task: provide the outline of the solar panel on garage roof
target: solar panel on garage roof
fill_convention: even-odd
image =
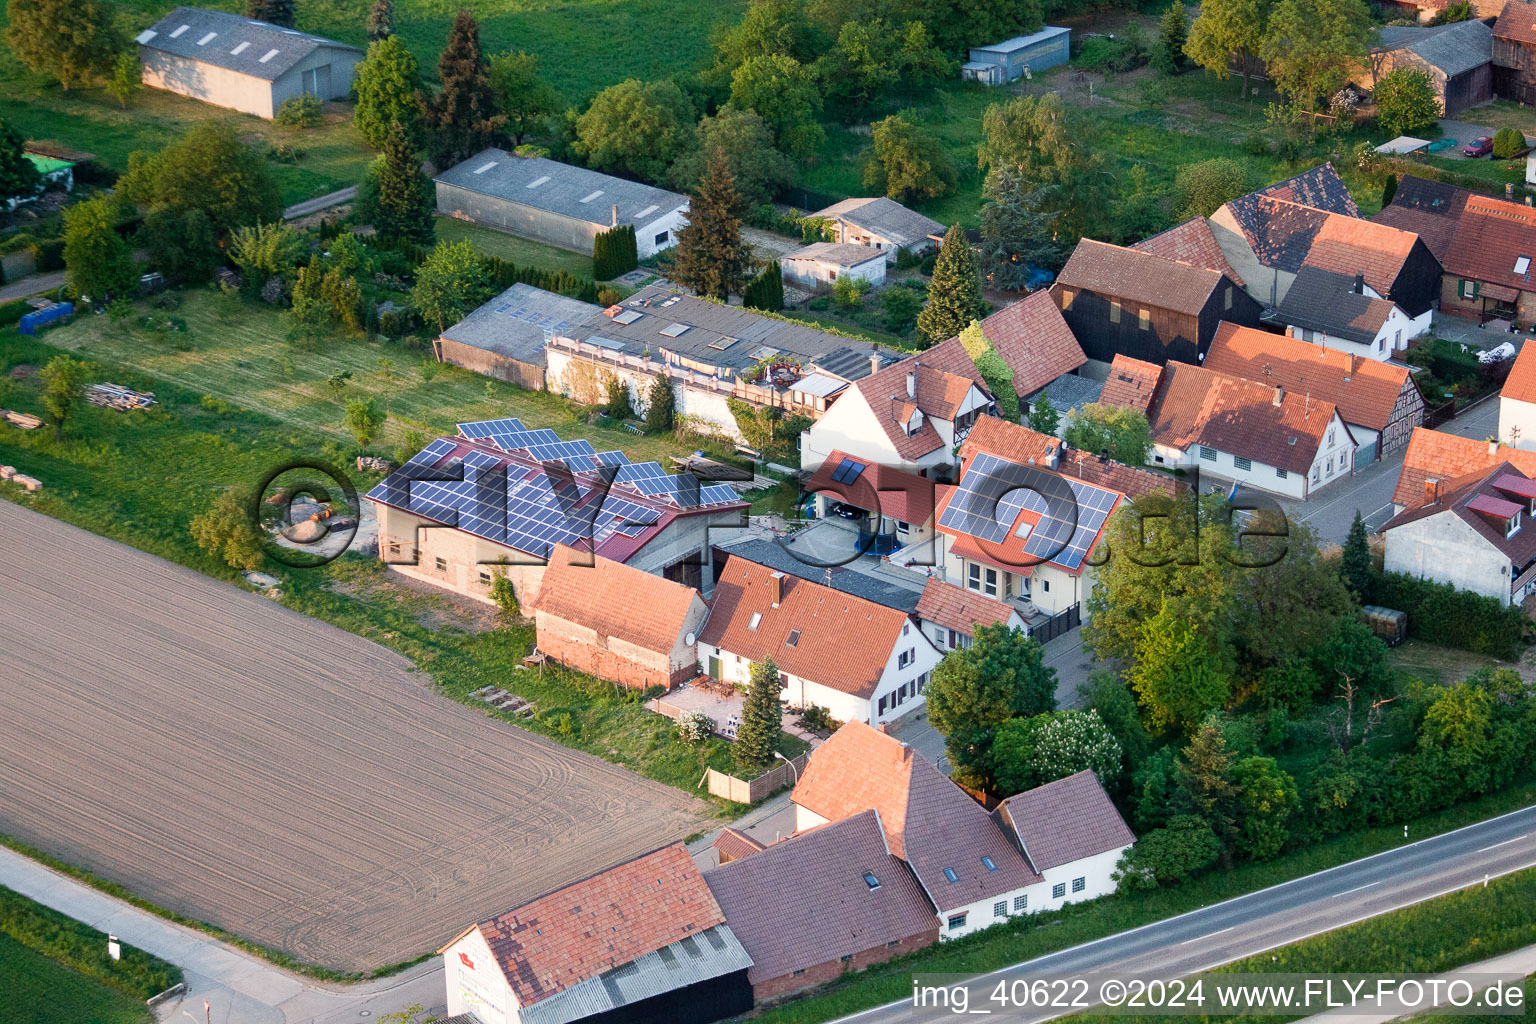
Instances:
[[[1024,543],[1024,552],[1035,559],[1052,561],[1072,570],[1081,565],[1117,499],[1116,493],[1033,467],[1013,463],[982,452],[972,461],[938,524],[994,544],[1003,542],[1022,511],[1027,510],[1040,517]]]
[[[627,483],[648,479],[664,477],[668,475],[665,469],[656,462],[644,462],[621,465],[616,482]]]
[[[830,478],[835,482],[844,483],[851,483],[857,479],[866,468],[865,464],[849,458],[844,458]]]
[[[477,421],[457,424],[460,436],[475,438],[488,436],[493,433],[502,433],[521,432],[526,429],[519,419],[511,417],[484,421]]]
[[[525,450],[538,461],[550,461],[594,454],[595,450],[591,444],[583,438],[578,440],[528,445]]]
[[[406,465],[422,465],[433,464],[453,450],[456,446],[455,442],[441,438],[433,441],[409,460]]]
[[[627,456],[622,451],[614,450],[594,454],[593,461],[600,465],[620,467],[629,464]]]

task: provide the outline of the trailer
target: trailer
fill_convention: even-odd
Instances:
[[[1407,638],[1406,613],[1402,611],[1374,605],[1364,605],[1361,612],[1361,619],[1383,643],[1390,647],[1398,646]]]

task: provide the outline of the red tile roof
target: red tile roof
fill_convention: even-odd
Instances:
[[[1507,39],[1521,44],[1536,45],[1536,5],[1522,0],[1508,0],[1493,27],[1494,38]]]
[[[1021,301],[1008,306],[981,321],[982,332],[1014,374],[1013,387],[1018,394],[1027,395],[1045,386],[1059,377],[1075,370],[1088,360],[1047,290],[1033,293]]]
[[[1223,273],[1239,285],[1245,285],[1244,281],[1230,264],[1216,239],[1208,221],[1202,217],[1196,217],[1135,244],[1131,248],[1150,253],[1178,262]]]
[[[1309,471],[1336,410],[1333,403],[1284,392],[1280,406],[1273,404],[1275,388],[1191,365],[1170,363],[1165,367],[1165,382],[1151,417],[1153,441],[1182,451],[1197,443],[1303,475]]]
[[[813,753],[791,797],[795,803],[833,822],[872,809],[878,811],[892,853],[908,863],[939,910],[954,909],[1041,881],[986,810],[916,751],[860,722],[849,722]],[[956,876],[952,883],[945,869]]]
[[[1224,322],[1218,328],[1203,367],[1270,386],[1281,386],[1292,395],[1307,395],[1333,403],[1344,421],[1380,431],[1390,422],[1399,397],[1413,376],[1406,366],[1363,358],[1310,343]]]
[[[1100,404],[1127,407],[1146,413],[1153,402],[1156,390],[1162,375],[1162,366],[1117,353],[1111,365],[1111,370],[1099,400]]]
[[[1366,283],[1380,295],[1388,295],[1418,238],[1416,234],[1357,217],[1331,215],[1320,226],[1305,259],[1306,264],[1350,276],[1363,271]]]
[[[1008,798],[995,812],[1001,824],[1014,830],[1031,865],[1039,872],[1078,860],[1131,845],[1135,837],[1093,772],[1086,770]]]
[[[849,455],[834,448],[803,489],[808,493],[822,493],[848,504],[904,522],[920,526],[928,521],[934,510],[934,485],[932,481],[916,474]],[[844,461],[850,460],[865,467],[851,484],[831,479]]]
[[[725,922],[724,915],[683,844],[675,843],[567,886],[479,924],[479,928],[521,1005],[530,1006],[592,977]]]
[[[934,349],[890,365],[859,380],[855,385],[864,397],[888,438],[903,458],[917,459],[941,447],[944,441],[928,421],[931,417],[951,422],[969,390],[975,385],[987,394],[986,385],[957,338]],[[924,418],[920,428],[909,436],[904,428],[913,407],[921,410]],[[908,394],[908,374],[913,377],[914,397]]]
[[[1433,501],[1423,500],[1399,513],[1381,527],[1383,533],[1413,522],[1444,513],[1458,517],[1520,570],[1536,559],[1536,526],[1524,526],[1507,536],[1507,520],[1529,510],[1530,500],[1524,492],[1531,490],[1528,477],[1505,458],[1457,479],[1440,482]]]
[[[1196,315],[1204,308],[1213,293],[1225,279],[1220,272],[1173,261],[1151,253],[1084,238],[1078,244],[1057,278],[1053,291],[1065,288],[1086,290],[1101,295],[1141,302],[1153,307]]]
[[[1524,343],[1501,390],[1501,397],[1529,403],[1536,403],[1536,345]]]
[[[594,629],[600,636],[617,637],[648,651],[670,652],[685,634],[689,613],[700,594],[693,588],[599,556],[595,557],[560,544],[552,553],[530,610],[547,614]],[[615,594],[624,594],[624,601],[614,601]]]
[[[738,860],[765,849],[764,845],[746,834],[730,827],[725,827],[711,844],[725,859]],[[731,921],[728,914],[727,921]]]
[[[772,657],[781,671],[866,699],[873,693],[910,619],[905,612],[787,574],[733,555],[729,557],[715,586],[711,611],[699,640],[757,663]],[[761,615],[754,629],[753,617]]]
[[[888,851],[876,811],[868,810],[841,821],[816,828],[770,846],[752,855],[709,870],[703,875],[724,911],[728,924],[754,962],[747,976],[754,985],[862,952],[885,949],[888,944],[938,930],[934,911],[911,872]],[[875,877],[875,887],[865,880],[866,874]]]
[[[920,619],[933,622],[968,636],[973,636],[976,627],[1006,624],[1017,611],[1012,605],[937,579],[929,579],[914,612]]]
[[[1433,478],[1439,481],[1442,491],[1452,481],[1491,467],[1506,460],[1526,477],[1536,477],[1536,453],[1513,448],[1493,442],[1466,438],[1420,427],[1415,429],[1408,444],[1392,500],[1394,504],[1410,509],[1424,502],[1426,480]]]
[[[1536,257],[1536,209],[1524,205],[1474,194],[1467,199],[1445,262],[1445,270],[1454,275],[1505,286],[1521,291],[1536,291],[1533,285],[1536,269],[1532,264]],[[1523,258],[1523,269],[1516,269]]]

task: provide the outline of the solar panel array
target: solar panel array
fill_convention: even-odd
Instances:
[[[1040,517],[1025,541],[1024,552],[1032,558],[1054,563],[1073,571],[1080,567],[1118,498],[1117,493],[1035,467],[1017,464],[983,452],[970,463],[938,524],[993,544],[1003,544],[1024,510]]]
[[[864,463],[845,457],[831,476],[832,482],[845,483],[851,483],[858,479],[866,467]]]

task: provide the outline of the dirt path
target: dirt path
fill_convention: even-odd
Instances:
[[[429,691],[403,658],[372,643],[205,576],[0,501],[0,813],[0,830],[161,905],[309,961],[352,972],[429,952],[469,923],[699,829],[708,807],[680,792],[483,716]]]

